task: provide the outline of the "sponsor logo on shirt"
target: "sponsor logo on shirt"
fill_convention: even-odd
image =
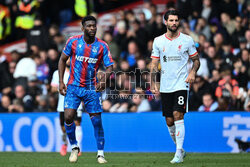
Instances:
[[[90,63],[96,63],[98,59],[94,58],[92,58],[81,56],[76,55],[76,60]]]

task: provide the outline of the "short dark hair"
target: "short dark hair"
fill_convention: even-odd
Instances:
[[[176,10],[169,10],[164,14],[164,18],[167,22],[169,15],[174,15],[178,16],[178,20],[180,16],[180,15],[178,11]]]
[[[82,20],[82,26],[84,26],[84,23],[87,21],[93,20],[93,21],[97,22],[96,18],[93,16],[87,15],[89,16],[85,16]]]

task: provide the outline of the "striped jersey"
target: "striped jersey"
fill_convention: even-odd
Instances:
[[[64,46],[63,53],[66,55],[70,57],[70,74],[69,76],[67,85],[73,85],[77,86],[90,88],[94,88],[94,87],[98,81],[97,78],[97,72],[101,64],[103,63],[105,67],[107,67],[113,65],[113,62],[112,57],[110,53],[108,45],[103,41],[98,38],[95,38],[95,40],[92,44],[88,44],[83,40],[84,35],[78,35],[70,38],[68,40],[65,47]]]
[[[193,39],[189,36],[179,32],[178,36],[173,39],[171,39],[165,34],[155,38],[153,44],[153,48],[151,58],[161,59],[160,60],[161,68],[160,91],[160,92],[164,93],[168,93],[173,92],[180,90],[189,90],[189,84],[185,82],[186,79],[188,75],[188,70],[187,66],[189,58],[198,54]]]

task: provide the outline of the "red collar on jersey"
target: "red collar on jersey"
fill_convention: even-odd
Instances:
[[[171,41],[178,38],[180,35],[180,31],[179,33],[176,37],[171,39],[171,38],[168,37],[166,33],[165,32],[165,37],[169,40]]]

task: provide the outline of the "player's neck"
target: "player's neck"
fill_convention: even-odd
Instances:
[[[90,37],[86,35],[84,35],[84,40],[87,44],[91,44],[94,43],[95,39],[95,37]]]
[[[166,36],[171,39],[175,39],[179,34],[179,31],[174,32],[168,31],[167,30]]]

